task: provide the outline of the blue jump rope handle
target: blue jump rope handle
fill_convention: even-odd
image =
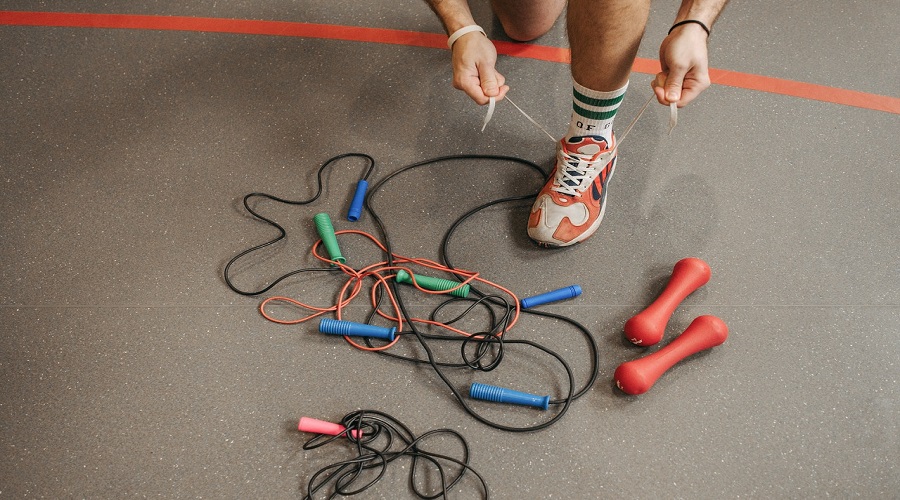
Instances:
[[[369,337],[383,339],[391,341],[395,340],[396,327],[387,328],[374,325],[365,324],[327,318],[323,318],[320,322],[318,330],[322,333],[336,335]]]
[[[482,400],[496,402],[531,406],[547,410],[549,406],[550,396],[540,396],[532,394],[480,383],[473,383],[470,387],[470,397]]]
[[[360,217],[365,196],[368,186],[368,182],[363,179],[358,182],[355,193],[350,206],[347,217],[347,221],[356,222]]]
[[[521,299],[520,304],[522,308],[528,308],[552,302],[573,298],[580,295],[583,292],[579,285],[574,285],[562,288],[534,296]]]

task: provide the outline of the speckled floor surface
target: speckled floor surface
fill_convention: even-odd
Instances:
[[[576,299],[542,307],[584,324],[599,345],[599,378],[556,424],[536,433],[496,431],[468,416],[432,370],[353,349],[339,338],[316,334],[315,322],[286,327],[263,319],[258,310],[262,297],[238,296],[223,281],[223,267],[237,252],[275,236],[275,230],[249,217],[240,200],[253,191],[301,200],[314,194],[317,169],[331,156],[365,152],[377,160],[373,183],[419,160],[454,154],[513,155],[549,168],[554,145],[512,108],[501,103],[487,131],[479,133],[484,111],[450,86],[448,53],[434,48],[305,37],[126,29],[0,25],[0,281],[0,498],[289,498],[303,496],[311,475],[348,451],[343,447],[306,451],[295,423],[302,415],[334,421],[359,408],[389,412],[418,433],[446,427],[464,435],[493,498],[896,498],[900,493],[900,295],[898,114],[716,84],[681,114],[678,128],[666,135],[667,110],[655,104],[639,119],[620,154],[606,218],[596,237],[571,249],[548,251],[532,245],[523,233],[528,201],[490,207],[459,227],[447,248],[453,263],[524,296],[576,283],[585,291]],[[900,97],[900,11],[888,1],[852,2],[810,13],[807,7],[768,1],[731,4],[714,31],[710,63],[717,68],[893,97]],[[448,162],[398,175],[371,200],[398,254],[438,260],[441,239],[453,220],[486,200],[533,192],[543,182],[528,168],[498,160]],[[29,2],[3,1],[1,10],[137,14],[288,21],[441,33],[440,26],[423,2],[160,1],[126,7],[106,2]],[[662,344],[667,344],[698,315],[716,314],[731,330],[725,344],[678,363],[643,396],[625,396],[611,381],[616,366],[659,349],[634,347],[623,339],[622,324],[661,292],[676,261],[691,255],[707,261],[713,277],[675,311]],[[376,230],[370,213],[354,224],[342,218],[364,163],[350,159],[326,171],[322,197],[306,207],[256,200],[254,207],[286,226],[287,241],[239,262],[234,283],[250,290],[293,268],[322,265],[308,254],[316,235],[311,216],[330,212],[336,229]],[[515,102],[555,134],[568,122],[570,82],[565,64],[500,56]],[[448,371],[458,391],[477,381],[560,397],[567,386],[558,364],[515,344],[495,372]],[[508,337],[545,343],[571,363],[578,384],[586,379],[591,363],[583,336],[560,321],[523,315]],[[321,305],[333,303],[345,279],[320,273],[289,278],[269,293]],[[473,402],[483,415],[514,426],[548,420],[554,411]],[[409,498],[408,461],[398,462],[365,498]],[[655,4],[640,57],[651,60],[674,14],[674,6]],[[636,72],[616,126],[628,124],[649,95],[650,75]],[[349,263],[358,266],[382,257],[361,238],[346,234],[340,241]],[[434,301],[405,287],[401,296],[414,314],[425,315]],[[470,477],[452,489],[450,498],[479,498],[478,484]],[[503,39],[484,5],[475,14],[494,38]],[[563,24],[536,43],[564,48]],[[369,309],[362,297],[345,314],[361,321]]]

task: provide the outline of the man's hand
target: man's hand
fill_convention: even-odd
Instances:
[[[699,25],[687,24],[675,28],[662,42],[659,53],[662,72],[658,73],[652,83],[657,99],[661,104],[668,105],[674,102],[679,107],[685,106],[710,85],[708,70],[707,34]]]
[[[491,41],[479,32],[473,32],[462,36],[454,43],[452,49],[453,83],[454,88],[462,90],[479,105],[487,104],[490,97],[495,97],[498,101],[504,97],[509,88],[505,83],[505,77],[495,70],[497,56],[496,49]]]

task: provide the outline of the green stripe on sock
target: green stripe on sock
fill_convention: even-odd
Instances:
[[[591,111],[583,108],[574,103],[573,104],[573,109],[575,113],[579,116],[583,117],[590,120],[607,120],[615,116],[617,112],[617,108],[607,111],[597,112],[599,111]]]
[[[598,107],[606,107],[619,104],[623,99],[625,94],[623,93],[617,97],[606,99],[598,99],[589,97],[579,92],[577,89],[573,88],[573,94],[576,100],[586,105]]]

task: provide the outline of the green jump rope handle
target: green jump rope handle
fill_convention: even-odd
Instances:
[[[460,283],[455,281],[415,274],[411,275],[406,270],[399,270],[395,278],[397,282],[402,283],[413,284],[413,276],[415,279],[415,283],[425,289],[435,291],[444,291],[459,287],[455,290],[449,292],[449,294],[458,297],[464,298],[468,296],[470,289],[470,285],[466,284],[460,287]]]
[[[322,240],[331,260],[343,264],[347,261],[341,254],[337,241],[334,228],[328,213],[320,213],[314,216],[314,221],[319,235]]]

